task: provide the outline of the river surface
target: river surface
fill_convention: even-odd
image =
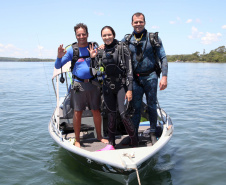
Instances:
[[[168,88],[163,91],[158,91],[158,98],[161,106],[171,117],[174,124],[174,133],[172,138],[168,144],[155,156],[155,162],[149,166],[148,171],[140,175],[142,185],[222,185],[226,184],[226,68],[226,64],[198,63],[169,63]],[[0,184],[3,185],[38,185],[42,184],[47,185],[70,185],[74,184],[79,185],[99,185],[103,184],[112,185],[119,183],[106,177],[96,175],[92,171],[75,160],[67,151],[57,145],[50,136],[48,132],[48,123],[56,105],[56,101],[51,82],[54,63],[50,62],[0,62],[0,166]],[[138,184],[136,179],[129,184],[134,185]]]

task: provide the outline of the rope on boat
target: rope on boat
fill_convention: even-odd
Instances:
[[[135,156],[135,153],[127,154],[129,153],[124,153],[123,156],[127,157],[133,162],[134,162],[132,158],[136,157]],[[141,185],[139,174],[137,166],[135,167],[137,168],[131,168],[134,169],[136,172],[138,183],[140,185]]]
[[[138,168],[135,169],[136,171],[138,182],[138,184],[141,185],[140,179],[139,175]]]

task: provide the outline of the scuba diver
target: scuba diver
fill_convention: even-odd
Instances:
[[[98,151],[109,150],[114,150],[115,145],[115,137],[117,121],[116,119],[117,115],[117,110],[119,113],[125,128],[129,136],[131,141],[130,145],[135,147],[138,146],[138,140],[133,123],[131,121],[130,117],[127,113],[127,107],[129,103],[132,99],[132,90],[133,74],[130,55],[128,48],[123,43],[116,40],[115,37],[115,32],[112,27],[108,26],[104,26],[101,31],[101,36],[105,45],[105,48],[102,53],[93,48],[89,48],[90,56],[96,55],[94,65],[98,65],[104,68],[103,91],[103,95],[105,104],[108,112],[108,129],[109,145]]]
[[[162,71],[162,77],[159,83],[159,89],[163,90],[167,88],[168,60],[167,60],[165,51],[161,40],[158,36],[158,31],[154,34],[148,32],[145,28],[145,17],[143,13],[138,12],[132,15],[132,26],[134,30],[132,34],[128,34],[131,36],[127,36],[121,41],[127,43],[131,56],[134,76],[133,85],[133,93],[137,95],[133,99],[133,107],[135,110],[132,119],[137,135],[141,117],[141,109],[143,100],[143,96],[145,93],[148,108],[147,111],[149,116],[150,126],[150,138],[153,145],[157,142],[156,134],[157,114],[157,96],[158,80],[158,76],[160,79],[160,74]]]
[[[90,68],[91,58],[87,49],[89,47],[94,47],[94,43],[88,43],[88,29],[86,25],[82,23],[78,23],[74,28],[76,38],[78,42],[72,44],[66,51],[62,44],[58,48],[58,53],[57,58],[55,62],[55,68],[59,69],[68,62],[71,61],[71,69],[73,81],[72,85],[71,94],[71,105],[74,111],[73,124],[75,135],[76,140],[74,145],[80,148],[80,134],[81,122],[83,110],[85,110],[87,106],[91,109],[96,130],[98,140],[104,143],[108,143],[108,141],[102,137],[101,132],[101,116],[99,108],[100,108],[100,89],[95,85],[93,83],[96,77],[92,74]]]

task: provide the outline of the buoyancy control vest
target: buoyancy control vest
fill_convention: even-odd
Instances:
[[[156,60],[155,69],[157,75],[160,79],[160,75],[162,71],[161,66],[161,61],[160,61],[158,56],[157,55],[156,48],[159,47],[160,47],[160,43],[158,37],[158,32],[152,33],[154,32],[150,32],[146,34],[149,34],[149,40],[153,48],[154,55]],[[131,34],[126,34],[124,38],[125,38],[125,43],[128,47],[129,45],[130,44],[132,43],[130,41],[133,35]],[[146,49],[146,45],[148,44],[145,44],[145,46],[144,50]]]
[[[107,76],[118,77],[120,75],[126,76],[125,75],[125,71],[124,66],[120,60],[120,48],[118,44],[115,48],[108,52],[109,51],[104,52],[102,57],[102,63],[105,68],[105,73]]]
[[[78,44],[76,41],[75,43],[74,43],[68,46],[72,46],[73,52],[73,57],[71,63],[71,71],[73,71],[75,64],[78,60],[80,58],[89,58],[90,56],[91,55],[85,56],[80,57]],[[88,47],[93,44],[94,44],[94,47],[99,47],[99,45],[95,42],[88,42]]]
[[[104,67],[105,74],[109,77],[110,76],[114,77],[118,77],[120,76],[125,78],[126,76],[126,67],[124,55],[124,51],[125,43],[121,42],[119,42],[111,49],[103,51],[103,50],[99,52],[99,64]]]
[[[72,72],[75,66],[75,64],[79,59],[80,58],[89,58],[90,56],[91,55],[85,56],[80,57],[80,54],[78,44],[79,43],[76,42],[72,43],[73,44],[67,46],[66,49],[71,46],[73,50],[73,57],[71,63],[71,72]],[[93,77],[92,76],[91,80],[95,78],[96,76],[95,77],[96,73],[96,71],[97,70],[93,69],[92,62],[90,64],[90,73]],[[93,44],[95,48],[97,48],[100,46],[95,42],[88,42],[88,47]],[[82,81],[84,80],[77,77],[78,76],[73,75],[73,77],[81,81]]]

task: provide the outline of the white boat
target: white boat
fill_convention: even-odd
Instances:
[[[109,177],[122,183],[128,184],[130,181],[137,177],[140,185],[139,173],[147,166],[153,156],[166,145],[172,136],[173,132],[173,125],[170,118],[163,109],[158,108],[158,127],[161,131],[157,142],[153,146],[150,140],[150,136],[148,135],[149,121],[140,122],[139,133],[139,147],[132,148],[132,147],[122,145],[122,141],[129,137],[119,133],[116,137],[116,145],[115,150],[103,151],[96,151],[103,148],[107,145],[102,143],[95,138],[95,128],[93,122],[92,115],[90,110],[86,110],[83,112],[81,132],[80,131],[81,143],[81,148],[76,147],[73,145],[75,138],[74,132],[67,131],[65,125],[72,125],[72,116],[66,113],[66,102],[68,98],[67,94],[69,87],[66,73],[70,71],[70,62],[69,62],[61,68],[63,69],[54,69],[52,80],[53,85],[56,96],[57,104],[49,123],[48,129],[51,136],[58,144],[69,152],[82,163],[94,171]],[[62,87],[60,87],[60,75],[64,74],[65,82],[66,86],[63,90],[66,95],[62,97],[59,96],[59,92]],[[106,121],[103,114],[103,124],[102,129],[106,130]]]

